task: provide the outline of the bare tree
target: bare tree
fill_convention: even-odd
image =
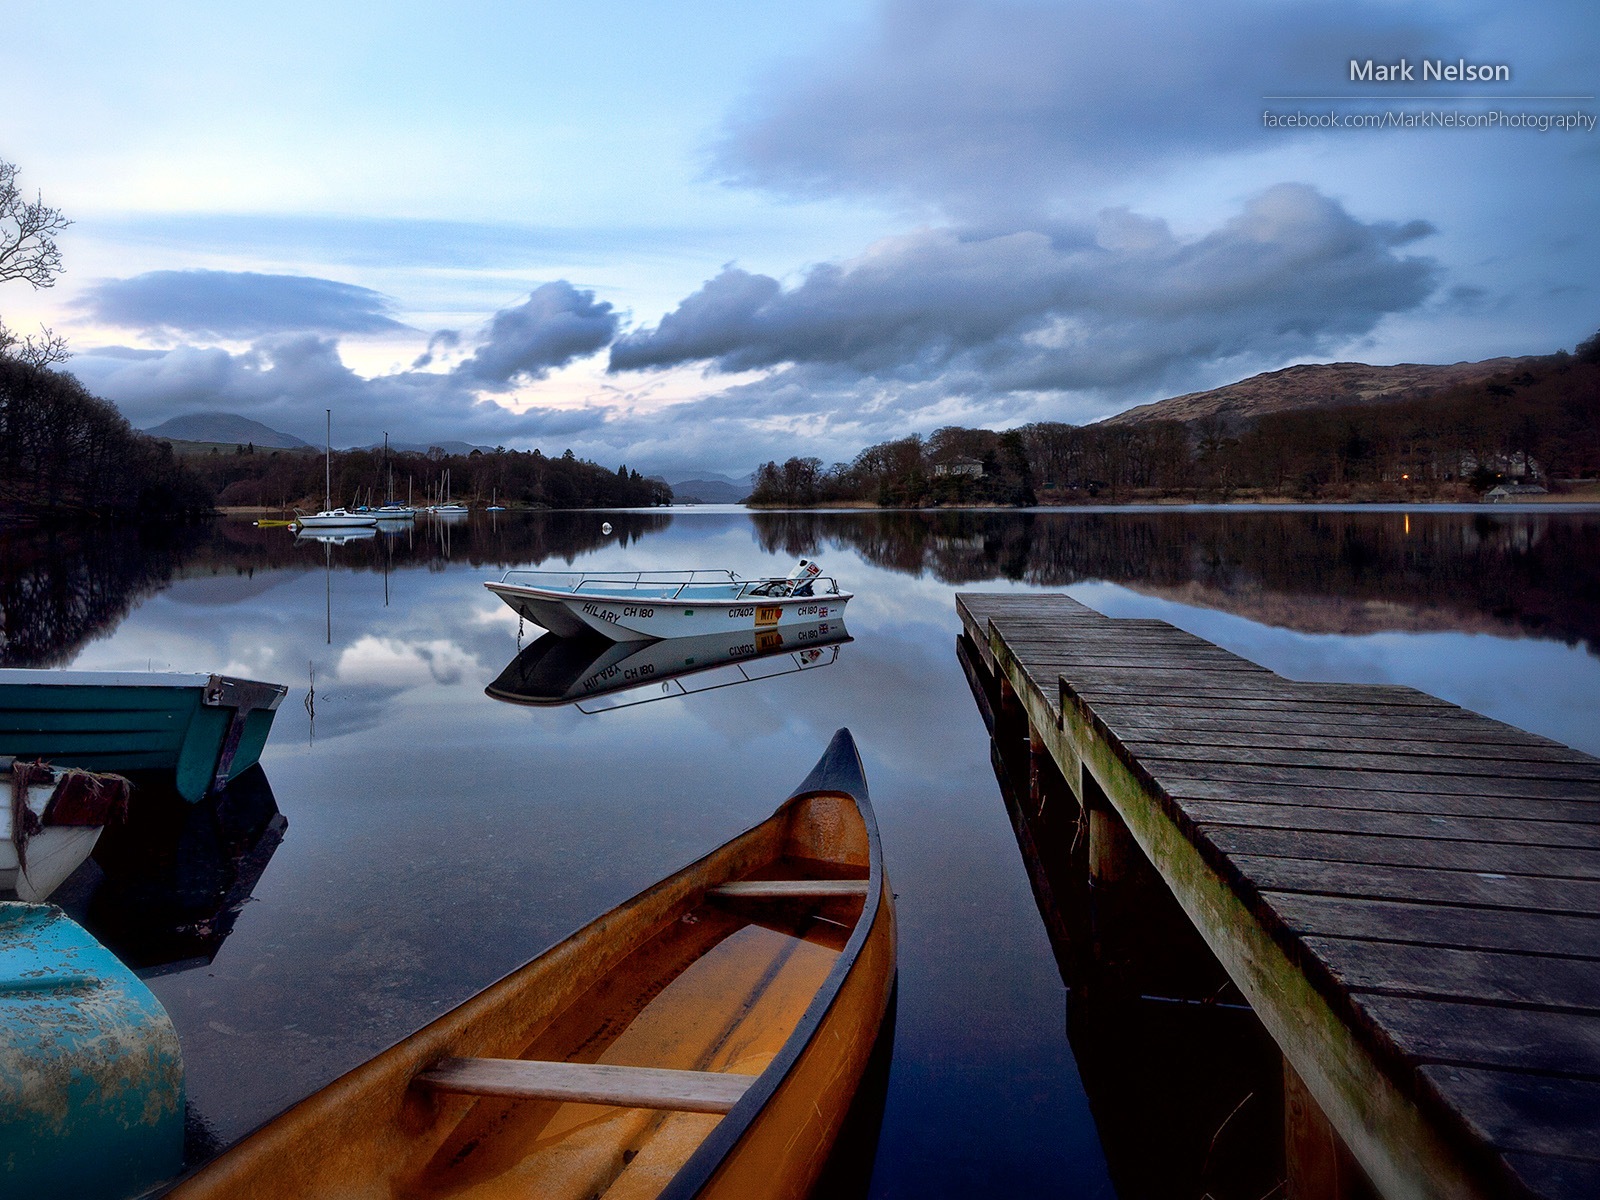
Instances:
[[[25,281],[35,289],[52,287],[64,264],[55,236],[72,224],[60,211],[45,204],[38,193],[30,203],[17,184],[17,166],[0,159],[0,282]],[[8,356],[39,368],[65,360],[69,356],[64,339],[42,325],[39,335],[18,336],[0,322],[0,356]]]

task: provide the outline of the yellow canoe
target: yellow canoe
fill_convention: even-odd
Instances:
[[[821,1172],[860,1081],[889,1002],[895,966],[894,919],[876,827],[854,741],[840,729],[813,771],[774,816],[602,917],[436,1021],[304,1100],[172,1188],[174,1200],[307,1197],[507,1200],[806,1197]]]

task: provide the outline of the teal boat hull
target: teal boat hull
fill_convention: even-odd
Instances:
[[[138,1195],[182,1168],[184,1131],[184,1074],[178,1036],[161,1003],[128,968],[53,905],[0,903],[0,1194],[42,1200],[52,1197],[122,1197]]]
[[[0,669],[0,755],[101,772],[172,772],[177,790],[192,803],[258,762],[286,687],[214,675]]]

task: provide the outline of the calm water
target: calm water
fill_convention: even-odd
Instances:
[[[1146,1051],[1126,1049],[1069,1001],[991,765],[989,737],[956,658],[956,589],[1064,590],[1110,615],[1163,618],[1294,678],[1407,684],[1596,754],[1600,747],[1600,513],[1576,511],[1144,512],[763,515],[704,507],[687,511],[502,517],[337,545],[297,542],[290,533],[230,523],[158,543],[123,532],[82,539],[0,541],[3,656],[9,664],[223,671],[290,685],[262,763],[288,828],[215,960],[150,979],[183,1036],[197,1147],[221,1145],[453,1005],[606,909],[771,813],[842,724],[855,732],[866,764],[900,919],[899,1010],[872,1194],[886,1197],[1045,1194],[1088,1197],[1141,1194],[1119,1156],[1139,1153],[1137,1080],[1162,1085]],[[597,714],[499,703],[483,690],[536,635],[480,585],[509,565],[625,569],[724,566],[748,575],[783,571],[803,553],[856,592],[836,662],[809,670]],[[1161,1063],[1181,1069],[1206,1035],[1176,1031],[1161,1047]]]

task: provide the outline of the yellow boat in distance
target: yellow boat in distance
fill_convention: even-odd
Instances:
[[[844,1122],[889,1004],[896,962],[892,901],[859,757],[849,731],[840,730],[808,777],[772,817],[598,919],[458,1007],[290,1109],[169,1190],[173,1200],[440,1197],[456,1200],[802,1199],[811,1193]]]

